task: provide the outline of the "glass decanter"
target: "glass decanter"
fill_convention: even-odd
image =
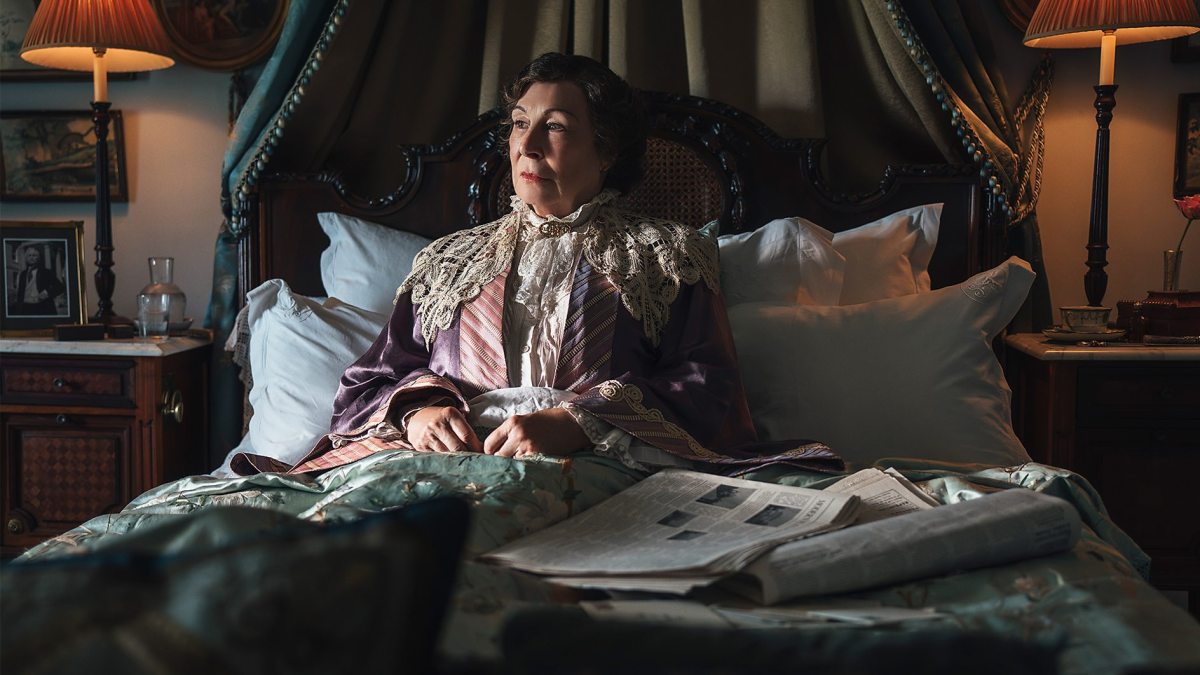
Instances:
[[[149,257],[148,261],[150,273],[150,283],[143,288],[138,296],[138,319],[143,335],[166,335],[173,326],[182,326],[185,320],[186,306],[186,296],[180,288],[173,283],[173,271],[174,259],[170,257]]]

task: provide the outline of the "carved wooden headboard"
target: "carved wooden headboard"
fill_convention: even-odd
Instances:
[[[939,241],[929,270],[935,288],[956,283],[999,262],[1005,247],[1003,221],[991,212],[974,168],[944,165],[890,167],[872,193],[844,195],[826,185],[819,171],[822,140],[781,138],[752,116],[718,102],[697,97],[647,93],[651,129],[645,182],[622,199],[640,212],[697,226],[718,218],[721,233],[748,231],[778,217],[803,216],[836,233],[906,208],[932,202],[944,202]],[[333,174],[269,175],[260,180],[249,231],[241,246],[241,295],[268,278],[282,278],[298,293],[324,296],[319,270],[320,253],[329,243],[317,223],[317,212],[336,211],[432,238],[494,219],[506,211],[512,183],[499,132],[500,111],[491,111],[443,143],[395,148],[395,189],[382,196],[366,196]]]

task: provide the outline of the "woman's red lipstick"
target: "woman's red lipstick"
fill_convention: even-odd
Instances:
[[[546,180],[546,179],[541,177],[536,174],[528,172],[521,172],[520,177],[524,180],[528,182],[534,183]]]

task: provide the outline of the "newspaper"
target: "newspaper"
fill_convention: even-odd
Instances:
[[[846,477],[825,488],[825,492],[857,496],[861,502],[857,512],[856,523],[870,522],[906,513],[933,508],[939,503],[894,469],[867,468]],[[634,576],[609,576],[601,575],[553,577],[554,583],[571,587],[612,591],[639,591],[678,595],[685,595],[697,588],[710,585],[721,579],[724,575],[653,576],[647,573]]]
[[[772,604],[793,598],[848,592],[1055,553],[1071,548],[1079,536],[1081,526],[1077,510],[1067,501],[1018,487],[955,504],[912,512],[781,545],[747,566],[742,572],[722,582],[728,588],[762,604]]]
[[[857,496],[731,478],[672,468],[653,475],[583,513],[485,554],[482,559],[538,574],[590,579],[593,587],[603,587],[605,578],[621,589],[640,589],[636,576],[645,577],[654,591],[681,581],[684,586],[710,583],[720,576],[734,572],[778,544],[847,526],[857,517]]]
[[[860,524],[916,511],[929,509],[939,505],[937,501],[912,483],[896,470],[889,467],[882,471],[876,468],[867,468],[848,476],[825,488],[826,492],[833,492],[858,496],[863,504],[856,522]]]

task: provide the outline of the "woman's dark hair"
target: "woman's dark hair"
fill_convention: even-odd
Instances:
[[[502,133],[506,146],[512,128],[511,113],[518,101],[535,82],[571,82],[579,86],[584,93],[595,132],[597,151],[602,158],[613,161],[604,177],[604,187],[627,192],[641,180],[644,171],[642,162],[646,149],[646,122],[641,100],[636,89],[601,63],[584,56],[549,52],[538,57],[525,67],[513,82],[502,91],[502,101],[505,111]]]

